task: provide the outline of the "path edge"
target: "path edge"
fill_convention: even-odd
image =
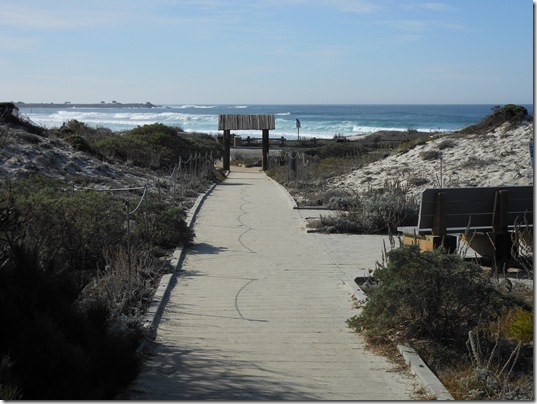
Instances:
[[[398,343],[397,348],[412,373],[416,375],[427,389],[435,396],[436,400],[454,400],[450,393],[413,348],[399,344]],[[365,304],[367,303],[368,298],[364,291],[352,279],[342,279],[342,281],[350,292],[351,296],[355,297],[360,303]],[[277,184],[289,201],[293,209],[299,209],[298,205],[293,197],[284,186],[277,181],[271,178],[265,173],[265,176],[271,181]]]
[[[138,348],[138,352],[143,352],[147,342],[153,342],[156,338],[158,326],[159,325],[166,305],[169,299],[171,292],[177,281],[177,275],[185,256],[186,247],[180,246],[175,249],[170,265],[173,269],[172,272],[164,274],[161,278],[153,296],[150,304],[144,316],[143,323],[143,327],[146,331],[146,335]],[[193,228],[197,216],[203,204],[206,199],[216,187],[219,183],[213,183],[204,193],[199,195],[196,201],[187,214],[185,221],[189,229]]]

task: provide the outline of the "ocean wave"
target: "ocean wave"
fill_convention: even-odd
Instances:
[[[174,106],[174,108],[183,109],[213,109],[217,107],[216,105],[204,105],[188,104],[184,104],[186,105]]]
[[[273,105],[263,106],[257,105],[179,104],[162,106],[149,109],[111,108],[74,108],[66,106],[59,108],[47,108],[21,109],[21,113],[27,114],[29,119],[46,127],[59,127],[65,122],[75,119],[91,126],[102,126],[121,131],[148,124],[161,123],[171,126],[181,126],[185,131],[218,134],[218,115],[229,113],[247,113],[274,114],[276,130],[270,130],[270,137],[296,138],[298,134],[296,126],[296,118],[301,120],[300,137],[332,138],[336,135],[348,136],[369,134],[383,130],[391,130],[406,131],[410,128],[427,132],[450,132],[478,121],[491,109],[487,106],[341,106],[305,106]],[[238,136],[261,137],[260,131],[235,131]]]
[[[384,127],[362,126],[353,126],[352,130],[353,134],[369,134],[381,131],[400,131],[405,132],[410,129],[407,127]],[[449,133],[453,131],[453,130],[437,128],[412,128],[421,132],[428,132],[433,133],[438,132]]]

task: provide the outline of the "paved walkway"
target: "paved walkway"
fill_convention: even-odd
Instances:
[[[196,240],[194,246],[188,250],[160,323],[152,353],[138,379],[130,388],[130,399],[199,400],[203,399],[250,400],[411,400],[416,379],[404,372],[394,370],[396,366],[366,350],[363,339],[346,326],[345,320],[356,313],[349,290],[342,280],[361,269],[371,268],[380,257],[384,238],[368,236],[365,246],[360,244],[360,236],[326,236],[305,232],[304,212],[293,210],[289,198],[279,185],[260,172],[250,170],[246,172],[233,171],[225,182],[215,188],[204,203],[195,223]]]

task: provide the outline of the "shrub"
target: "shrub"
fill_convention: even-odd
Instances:
[[[194,239],[194,232],[187,225],[185,221],[186,215],[184,209],[160,202],[150,201],[148,204],[148,222],[146,225],[143,210],[139,210],[138,220],[135,219],[133,233],[145,241],[149,241],[154,244],[163,248],[173,248],[182,245],[187,245]]]
[[[533,312],[525,310],[518,308],[514,313],[510,320],[510,325],[507,331],[507,336],[514,338],[519,341],[526,343],[533,341]]]
[[[423,338],[464,346],[468,330],[474,329],[482,321],[496,320],[503,308],[516,305],[514,298],[500,293],[477,265],[465,261],[457,255],[450,255],[441,250],[421,252],[416,244],[402,247],[388,252],[388,263],[375,271],[374,275],[379,284],[377,288],[368,291],[369,301],[360,317],[355,316],[347,323],[357,330],[363,330],[366,335],[374,335],[387,337],[396,335],[402,339]]]
[[[491,165],[492,161],[488,160],[484,160],[476,157],[470,157],[465,161],[459,164],[461,168],[470,169],[476,169],[484,167]]]
[[[451,148],[455,146],[455,143],[453,139],[446,139],[444,140],[438,144],[438,148],[439,150],[443,150],[449,148]]]
[[[89,144],[88,143],[82,136],[78,135],[70,135],[64,138],[65,142],[69,144],[75,148],[77,150],[82,151],[87,153],[91,153],[93,151]]]
[[[493,130],[507,122],[512,126],[514,126],[529,118],[528,112],[526,108],[512,104],[508,104],[502,107],[496,106],[498,107],[493,108],[493,113],[489,115],[476,124],[463,129],[458,133],[465,134],[485,134]]]
[[[30,133],[42,136],[46,136],[46,129],[38,126],[33,123],[28,119],[20,116],[19,109],[14,103],[10,102],[0,102],[0,123],[4,123],[20,127],[25,129],[29,133]]]
[[[95,128],[77,120],[70,120],[63,124],[61,128],[49,129],[48,131],[51,137],[58,137],[78,150],[87,153],[95,155],[100,158],[103,157],[96,148],[97,142],[112,136],[112,132],[109,128],[99,127]]]
[[[420,153],[420,157],[424,160],[433,160],[437,159],[441,157],[441,153],[437,150],[428,150]]]
[[[159,124],[151,124],[136,128],[121,134],[108,137],[96,143],[95,147],[105,156],[118,158],[124,161],[128,161],[137,166],[159,169],[163,168],[168,169],[176,165],[180,156],[185,161],[195,153],[212,154],[215,159],[220,158],[223,153],[223,146],[214,141],[210,136],[199,134],[191,135],[180,133],[178,128]]]
[[[125,238],[125,222],[124,207],[107,195],[90,191],[67,192],[61,182],[41,177],[33,177],[15,184],[6,179],[0,189],[0,314],[5,326],[0,339],[0,390],[3,398],[44,399],[111,399],[137,375],[141,359],[136,352],[142,337],[140,314],[150,301],[156,276],[149,259],[134,254],[135,271],[131,274],[124,258],[112,259],[105,252],[115,248],[121,251]],[[176,212],[171,224],[180,228],[183,215]]]
[[[363,194],[345,198],[337,196],[334,200],[330,200],[332,208],[346,208],[348,212],[343,212],[331,217],[325,217],[321,219],[322,230],[326,232],[339,232],[372,234],[381,233],[391,233],[399,226],[412,224],[417,221],[418,207],[416,200],[403,188],[399,182],[391,182],[387,181],[383,188],[377,189],[371,188]]]
[[[321,159],[332,158],[355,157],[365,153],[365,147],[358,142],[342,142],[338,143],[331,143],[315,148],[305,151],[308,156],[315,156]]]
[[[420,177],[412,177],[408,179],[408,181],[409,185],[417,187],[424,185],[430,182],[428,178]]]
[[[419,139],[415,139],[405,142],[401,143],[398,147],[399,152],[406,152],[416,147],[417,146],[422,145],[427,143],[427,139],[423,138],[417,138]]]
[[[151,159],[151,151],[144,140],[123,135],[119,135],[104,139],[96,143],[97,150],[102,154],[110,158],[116,158],[125,162],[129,161],[136,165],[145,167],[149,166],[153,168],[158,168],[161,164],[155,165]]]
[[[5,358],[8,354],[11,365],[0,374],[0,385],[9,386],[10,390],[24,400],[43,399],[111,399],[119,392],[118,388],[134,378],[140,365],[140,358],[136,352],[141,336],[139,329],[120,330],[107,320],[106,314],[99,322],[92,321],[91,313],[80,310],[74,302],[75,294],[65,292],[71,289],[70,283],[66,278],[55,275],[56,271],[41,267],[37,253],[22,246],[14,246],[9,251],[1,250],[2,266],[0,270],[0,316],[6,326],[0,336],[0,356]]]
[[[121,242],[126,238],[123,226],[125,219],[123,206],[107,194],[91,191],[67,192],[63,187],[63,183],[42,177],[36,176],[14,184],[5,183],[0,190],[0,205],[16,214],[25,234],[18,234],[30,248],[34,248],[39,251],[41,262],[54,261],[56,270],[60,271],[67,270],[74,271],[94,270],[104,264],[102,253],[104,247]]]

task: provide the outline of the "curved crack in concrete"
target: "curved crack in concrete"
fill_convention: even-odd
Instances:
[[[245,202],[244,203],[240,205],[240,209],[243,213],[242,214],[238,216],[238,220],[241,225],[247,228],[239,237],[238,240],[241,245],[251,253],[256,253],[252,249],[247,246],[242,240],[242,238],[245,234],[254,229],[246,224],[241,220],[243,216],[249,213],[243,209],[244,206],[248,204],[249,204],[253,203],[244,199],[248,195],[243,195],[242,197],[241,195],[241,200]]]
[[[244,317],[241,311],[240,311],[238,302],[239,296],[243,290],[253,282],[257,280],[258,279],[250,279],[249,281],[240,288],[235,297],[235,308],[241,319],[248,321],[259,322],[267,322],[267,320],[259,320],[251,319]]]

